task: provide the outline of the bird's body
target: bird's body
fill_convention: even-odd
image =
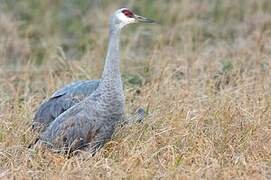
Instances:
[[[114,131],[117,120],[121,118],[122,114],[118,114],[114,115],[108,114],[102,110],[99,111],[96,107],[99,106],[97,102],[90,99],[86,99],[71,108],[61,115],[49,126],[47,130],[42,133],[40,137],[40,140],[56,151],[60,151],[65,152],[71,151],[88,146],[91,150],[92,153],[95,153],[96,149],[100,147],[107,141],[110,139]],[[90,107],[89,104],[93,104]]]
[[[62,150],[67,151],[67,149],[73,151],[88,144],[94,153],[95,150],[103,145],[106,141],[110,139],[114,131],[115,126],[122,117],[124,113],[124,96],[119,65],[119,31],[111,31],[110,33],[109,48],[101,81],[97,89],[88,97],[72,107],[55,119],[45,131],[41,134],[40,139],[41,141],[46,143],[54,149],[58,151]]]
[[[101,81],[90,81],[90,85],[87,90],[79,88],[85,81],[78,82],[67,86],[56,92],[50,100],[53,104],[54,99],[61,98],[65,99],[65,96],[69,97],[67,105],[68,109],[60,107],[56,107],[52,109],[52,112],[59,115],[52,121],[45,120],[49,126],[44,128],[44,131],[40,134],[39,141],[40,142],[58,151],[70,152],[83,147],[87,147],[93,154],[111,138],[117,124],[117,123],[123,119],[125,105],[125,101],[119,64],[119,38],[121,30],[127,24],[138,22],[154,22],[150,20],[134,14],[129,10],[125,8],[118,10],[110,18],[109,42],[107,54]],[[84,94],[84,97],[78,100],[70,100],[69,96],[75,97],[79,94],[80,95]],[[64,109],[64,112],[58,111],[57,108]]]

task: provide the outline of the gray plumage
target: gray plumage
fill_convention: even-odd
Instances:
[[[123,8],[116,11],[110,18],[109,42],[107,54],[101,80],[95,82],[88,87],[87,90],[78,87],[85,87],[84,81],[78,82],[67,86],[56,92],[48,102],[55,104],[49,107],[54,107],[50,110],[52,118],[51,118],[49,123],[45,120],[48,125],[40,135],[38,142],[47,146],[57,151],[70,152],[85,147],[93,154],[107,142],[111,138],[116,126],[123,118],[124,113],[125,101],[119,65],[119,38],[121,30],[124,26],[131,23],[142,22],[152,23],[153,21],[143,17],[133,14],[130,10]],[[83,100],[78,99],[71,101],[69,96],[76,97],[78,95],[85,94]],[[44,108],[41,108],[41,113],[36,114],[42,114],[42,109],[47,109],[50,105],[44,105]],[[68,104],[65,100],[65,96],[69,97]],[[142,115],[142,110],[139,110],[139,115]],[[62,106],[66,103],[67,108]],[[59,101],[63,97],[63,102]],[[60,107],[56,107],[58,103]],[[64,108],[66,111],[62,112]],[[57,115],[56,119],[53,118]],[[54,102],[57,98],[58,100]]]
[[[33,120],[32,127],[35,130],[42,131],[48,127],[50,123],[54,120],[61,114],[93,93],[97,88],[99,84],[100,80],[80,80],[82,81],[77,81],[67,85],[62,88],[54,93],[48,100],[41,104],[36,113]]]

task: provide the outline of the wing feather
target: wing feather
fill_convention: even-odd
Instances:
[[[44,143],[54,150],[58,152],[63,152],[65,153],[74,151],[83,147],[89,150],[93,155],[99,149],[108,141],[110,140],[115,129],[116,121],[110,119],[110,117],[105,116],[100,112],[98,112],[95,102],[89,99],[85,99],[57,117],[44,132],[40,136],[40,142]]]
[[[32,125],[33,129],[42,131],[53,121],[61,114],[90,95],[96,90],[98,86],[100,81],[98,80],[84,80],[80,81],[77,81],[69,84],[57,91],[46,101],[41,104],[39,108],[38,108],[33,120],[33,124]]]

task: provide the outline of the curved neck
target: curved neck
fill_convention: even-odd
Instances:
[[[124,113],[124,106],[125,102],[123,89],[119,64],[119,42],[120,30],[122,29],[116,28],[112,28],[112,26],[110,26],[108,48],[105,63],[104,68],[99,86],[98,87],[94,93],[88,98],[91,100],[95,99],[96,103],[97,109],[108,113],[115,114],[119,115]]]
[[[106,107],[107,111],[109,110],[116,113],[123,113],[124,105],[124,96],[122,83],[120,70],[119,63],[119,39],[120,31],[110,31],[109,36],[109,43],[104,68],[102,75],[101,81],[98,88],[92,96],[89,97],[94,98],[99,98],[95,100],[97,100],[98,104],[101,108],[102,109]]]
[[[109,36],[109,40],[107,53],[105,62],[104,69],[102,75],[102,80],[111,79],[117,78],[120,77],[119,58],[119,39],[120,31],[118,30],[111,30],[110,28]]]

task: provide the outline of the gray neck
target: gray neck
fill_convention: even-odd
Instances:
[[[118,30],[116,31],[110,31],[108,49],[106,59],[102,76],[99,86],[95,92],[91,97],[91,98],[95,98],[97,103],[97,109],[102,110],[105,114],[108,113],[117,115],[117,120],[120,119],[120,115],[124,113],[124,106],[125,102],[123,89],[119,64],[119,37],[120,31]]]
[[[113,31],[110,27],[109,40],[108,49],[105,62],[104,69],[102,75],[101,81],[98,88],[95,92],[95,95],[98,95],[100,104],[107,104],[112,102],[113,100],[115,104],[123,103],[124,99],[123,87],[122,84],[119,61],[119,41],[120,29],[113,29]]]
[[[104,69],[102,75],[102,81],[107,81],[108,79],[112,80],[118,78],[120,78],[121,74],[120,76],[119,59],[119,39],[120,31],[118,30],[114,30],[110,29],[109,36],[109,40],[108,49],[105,62]]]

